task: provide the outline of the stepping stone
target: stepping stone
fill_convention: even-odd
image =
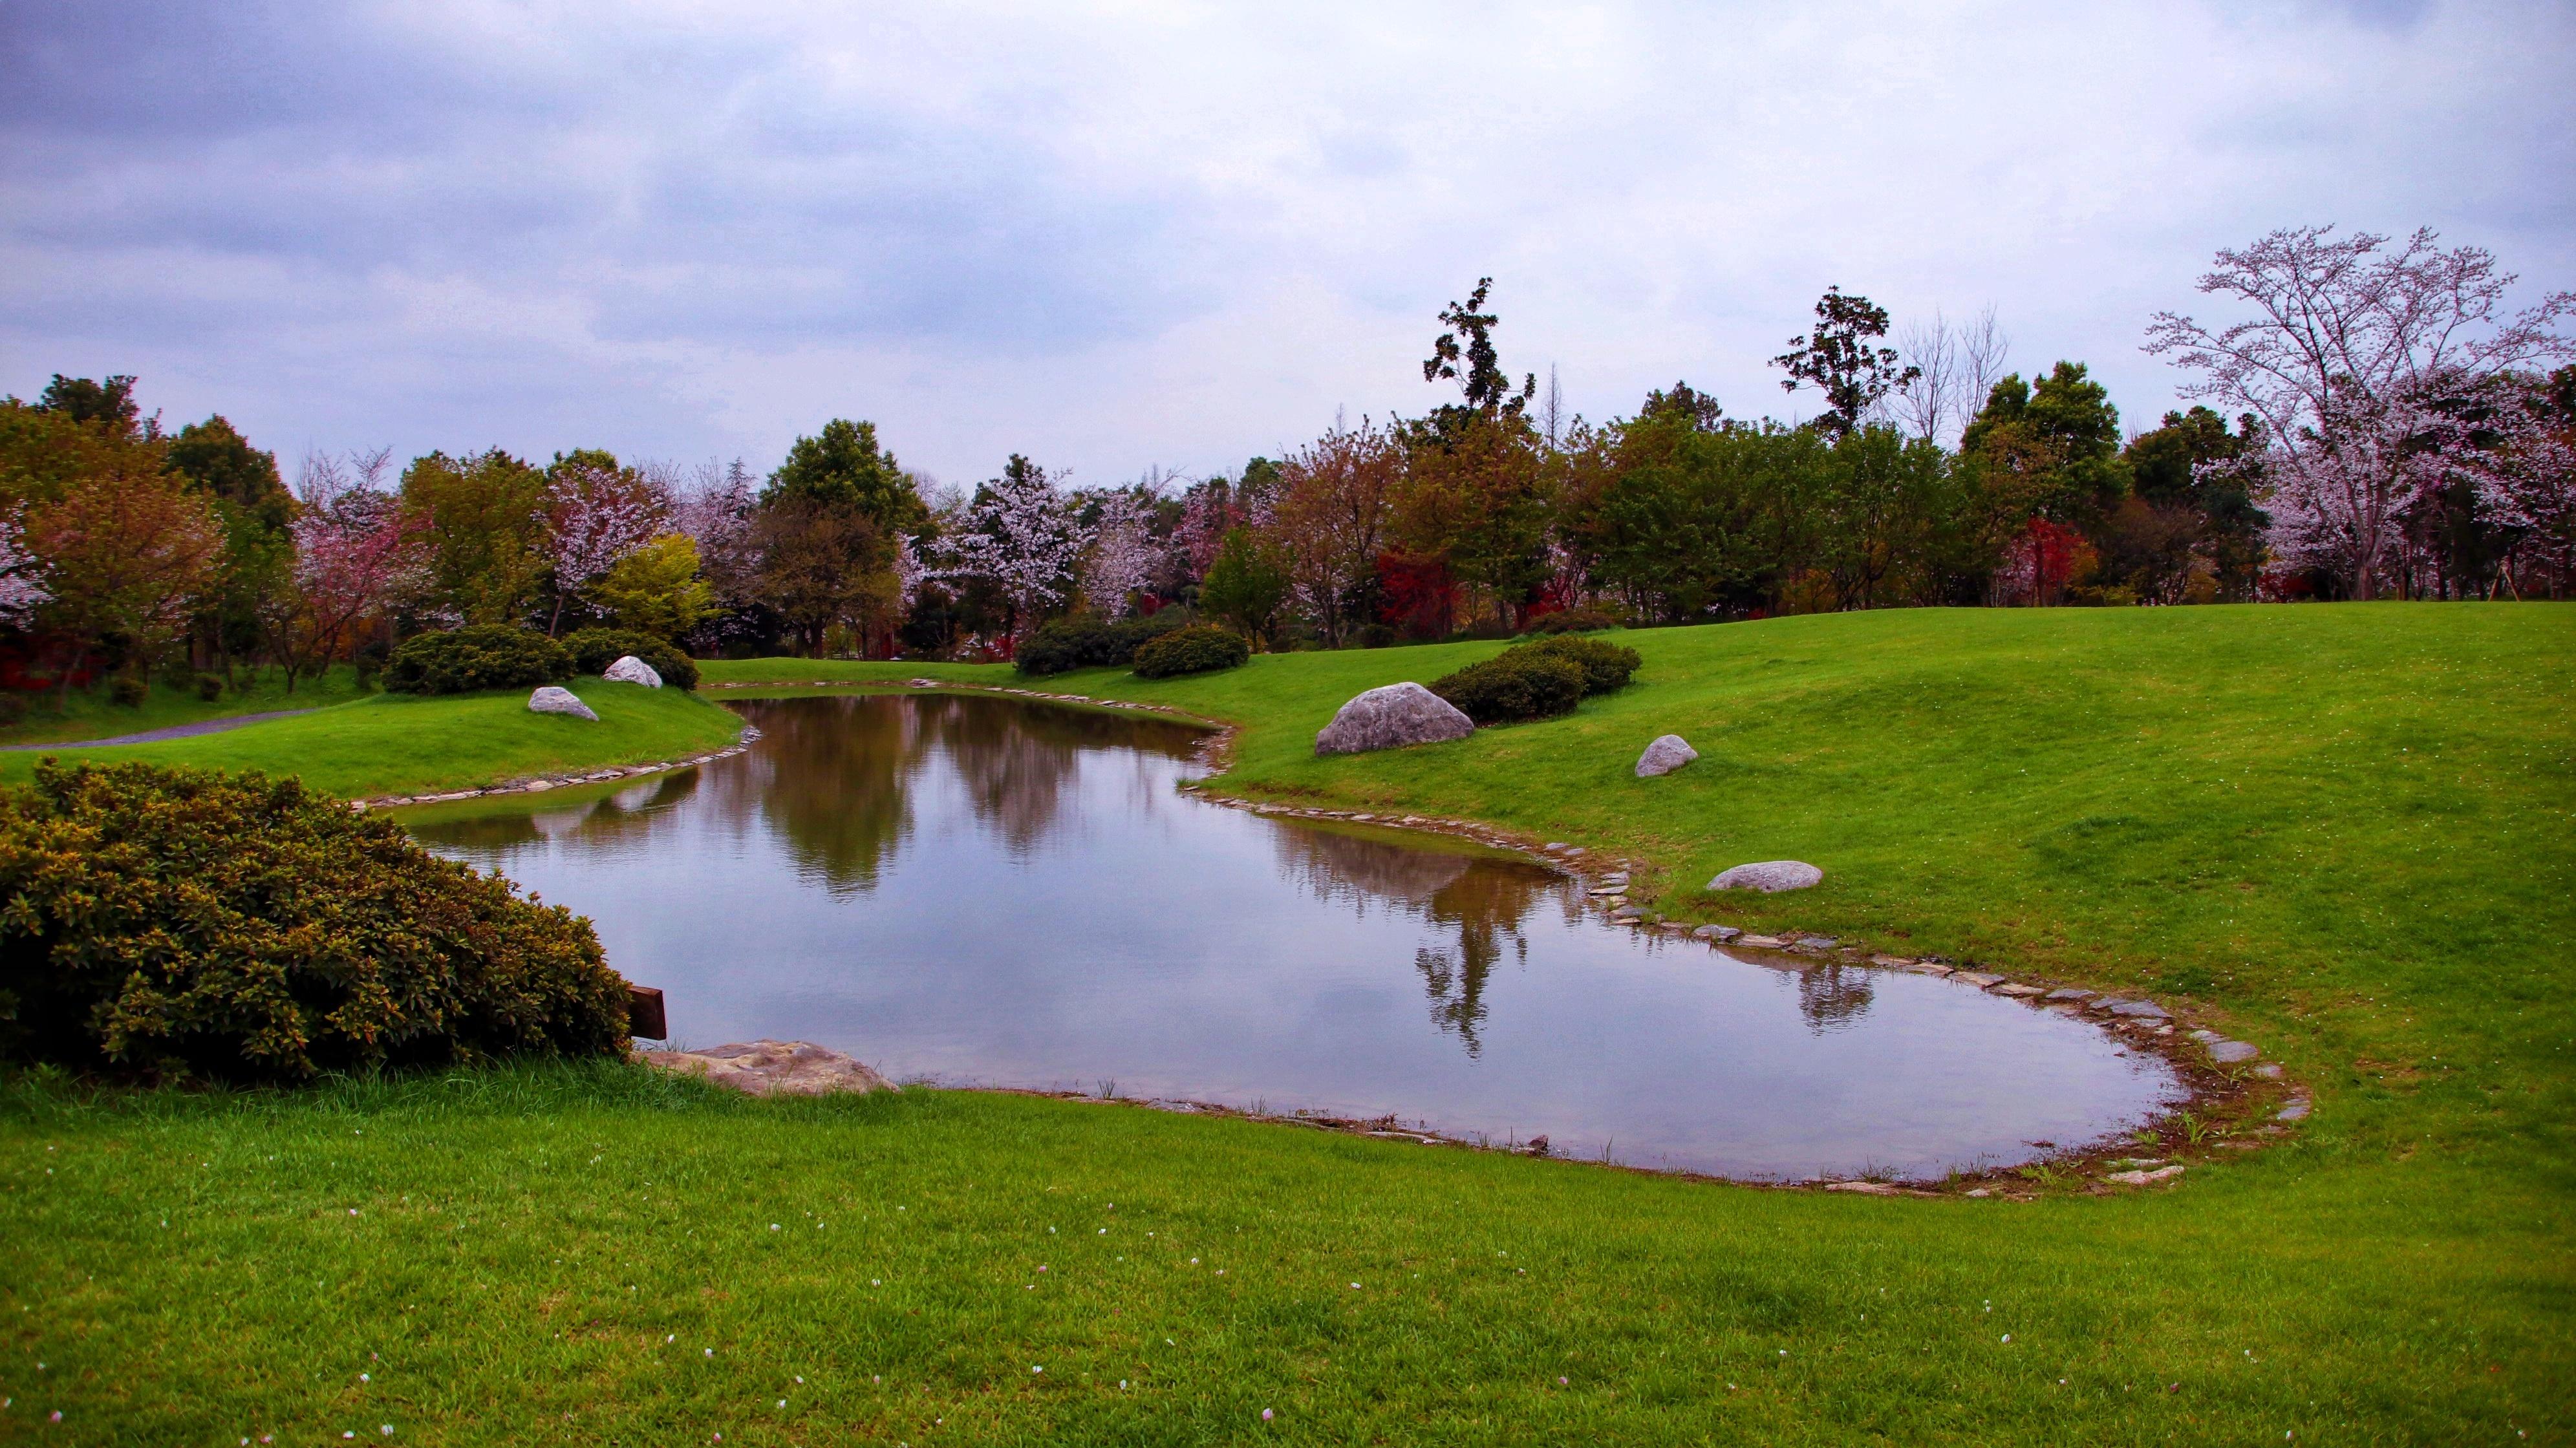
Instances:
[[[2044,999],[2050,1001],[2081,1002],[2097,998],[2097,993],[2077,988],[2059,988],[2048,992]]]
[[[1593,888],[1588,893],[1594,896],[1607,896],[1624,894],[1627,888],[1624,884],[1620,885],[1610,885]]]
[[[2206,1043],[2217,1041],[2223,1039],[2217,1032],[2205,1029],[2199,1029],[2189,1032],[2189,1038],[2199,1042]]]
[[[2249,1043],[2230,1040],[2219,1040],[2208,1043],[2207,1048],[2213,1060],[2221,1064],[2230,1064],[2255,1059],[2259,1054],[2258,1048]]]
[[[2008,997],[2023,998],[2038,996],[2044,992],[2042,987],[2023,984],[2006,984],[1992,988],[1991,993]]]
[[[1776,937],[1756,934],[1741,935],[1735,943],[1751,948],[1780,949],[1785,947],[1786,942]]]
[[[1896,957],[1883,954],[1875,954],[1870,957],[1870,963],[1880,966],[1893,968],[1902,967],[1909,967],[1917,963],[1911,958]]]
[[[2255,1067],[2253,1074],[2260,1078],[2277,1080],[2282,1078],[2284,1072],[2282,1067],[2277,1064],[2266,1063]]]
[[[2134,1186],[2145,1186],[2177,1177],[2188,1169],[2183,1165],[2175,1164],[2152,1170],[2143,1170],[2113,1173],[2106,1177],[2107,1181]]]
[[[2119,1016],[2160,1020],[2169,1019],[2169,1012],[2152,1001],[2123,1001],[2110,1006],[2111,1013]]]
[[[2312,1102],[2309,1098],[2300,1097],[2284,1105],[2276,1114],[2276,1120],[2292,1121],[2305,1119],[2312,1111]]]
[[[1955,970],[1948,976],[1951,980],[1967,983],[1982,989],[2003,983],[2006,978],[2001,975],[1981,972]]]
[[[1930,961],[1917,961],[1899,967],[1907,971],[1937,977],[1946,977],[1953,974],[1954,968],[1948,965]]]
[[[1691,933],[1697,938],[1722,944],[1734,941],[1744,933],[1740,928],[1729,926],[1712,924],[1699,927]]]
[[[1826,950],[1834,948],[1839,942],[1836,938],[1809,935],[1797,938],[1795,944],[1800,948],[1816,950]]]

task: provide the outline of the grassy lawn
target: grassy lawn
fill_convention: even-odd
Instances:
[[[72,690],[66,698],[51,689],[14,695],[22,711],[17,723],[0,728],[0,746],[124,736],[173,726],[247,714],[325,707],[363,697],[351,666],[336,666],[319,678],[299,678],[290,693],[282,670],[239,671],[235,684],[213,701],[201,700],[193,689],[152,684],[142,706],[126,707],[112,703],[106,686]]]
[[[474,787],[523,776],[669,759],[721,747],[737,737],[741,721],[732,713],[689,693],[589,678],[567,684],[601,717],[597,723],[529,712],[526,691],[429,697],[373,694],[293,718],[268,721],[217,734],[146,744],[64,750],[54,757],[110,762],[142,758],[156,763],[298,775],[315,788],[353,798]],[[43,752],[0,753],[0,783],[24,784]]]
[[[2190,1001],[2315,1087],[2316,1117],[2251,1153],[2211,1142],[2174,1189],[2096,1195],[2067,1182],[2025,1201],[1893,1200],[1712,1185],[1120,1107],[941,1092],[824,1103],[747,1103],[621,1069],[565,1067],[244,1096],[107,1095],[21,1077],[0,1111],[0,1437],[86,1442],[339,1442],[341,1433],[431,1443],[1220,1442],[2571,1442],[2576,1430],[2576,1254],[2570,1229],[2576,773],[2576,609],[2549,605],[1877,613],[1638,633],[1639,683],[1566,719],[1388,755],[1314,761],[1311,734],[1359,688],[1440,674],[1497,645],[1264,657],[1229,675],[1154,683],[1099,670],[1038,687],[1167,703],[1244,726],[1229,790],[1469,815],[1657,862],[1663,908],[1699,918],[1788,923]],[[764,661],[707,665],[710,682],[940,678],[1016,685],[1005,669]],[[1746,901],[1694,889],[1723,865],[1784,856],[1825,867],[1820,889]],[[1670,730],[1704,755],[1676,776],[1635,781],[1636,752]]]

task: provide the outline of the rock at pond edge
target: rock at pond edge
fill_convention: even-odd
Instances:
[[[756,1096],[855,1093],[900,1089],[873,1069],[843,1053],[805,1042],[762,1041],[730,1044],[699,1051],[652,1051],[638,1053],[639,1058],[661,1069],[702,1075],[709,1081]]]
[[[1819,868],[1801,861],[1782,860],[1739,865],[1722,872],[1711,880],[1706,888],[1712,891],[1743,888],[1772,893],[1811,887],[1821,882],[1824,873]]]
[[[530,697],[527,708],[533,712],[563,715],[598,723],[598,716],[580,699],[568,690],[558,686],[549,685],[537,688]]]
[[[658,689],[664,685],[657,671],[637,656],[627,655],[618,658],[602,673],[603,680],[636,683]]]
[[[1646,748],[1636,763],[1634,771],[1637,778],[1657,777],[1676,771],[1699,757],[1698,753],[1678,735],[1666,734],[1655,739]]]
[[[1365,691],[1345,703],[1315,739],[1315,754],[1320,757],[1468,738],[1474,731],[1473,720],[1420,684],[1408,681]]]

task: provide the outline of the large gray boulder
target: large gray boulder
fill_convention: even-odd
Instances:
[[[661,688],[663,682],[657,671],[637,656],[627,655],[620,657],[605,670],[602,677],[609,681],[637,683],[652,688]]]
[[[1638,778],[1647,778],[1668,774],[1698,759],[1698,753],[1678,735],[1669,734],[1659,737],[1649,744],[1637,762],[1634,772]]]
[[[562,686],[541,686],[532,693],[526,708],[533,712],[565,715],[597,723],[598,716],[580,699]]]
[[[1464,738],[1473,733],[1475,725],[1465,714],[1418,683],[1405,682],[1368,690],[1343,704],[1327,727],[1316,736],[1315,749],[1317,756],[1363,752]]]
[[[1711,880],[1706,888],[1710,890],[1749,889],[1770,893],[1813,887],[1823,879],[1823,872],[1817,867],[1803,862],[1783,860],[1740,865],[1726,870]]]

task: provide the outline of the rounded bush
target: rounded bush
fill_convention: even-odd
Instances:
[[[45,759],[31,787],[0,796],[0,899],[0,1043],[12,1054],[87,1068],[105,1063],[188,1070],[230,1080],[295,1080],[328,1070],[477,1061],[518,1053],[609,1054],[625,1047],[628,994],[585,919],[519,897],[510,881],[428,853],[393,822],[305,790],[298,780],[132,764],[65,768]]]
[[[598,628],[569,632],[560,641],[571,658],[575,674],[600,675],[620,657],[631,655],[650,665],[668,686],[694,691],[699,681],[699,671],[690,656],[659,636],[636,631]]]
[[[119,676],[112,681],[110,688],[110,700],[116,706],[135,709],[142,708],[149,698],[149,686],[144,680],[127,676]]]
[[[1015,656],[1015,668],[1023,675],[1042,677],[1084,667],[1130,665],[1142,644],[1185,627],[1187,622],[1177,611],[1167,610],[1159,614],[1111,622],[1088,616],[1054,620],[1040,627]]]
[[[1590,696],[1610,693],[1626,686],[1642,661],[1637,651],[1600,640],[1582,638],[1569,634],[1515,647],[1507,655],[1532,653],[1565,659],[1581,669],[1585,678],[1585,695]]]
[[[1438,679],[1429,688],[1480,725],[1509,723],[1546,718],[1571,712],[1586,692],[1584,669],[1570,660],[1522,647]]]
[[[1251,655],[1248,643],[1238,635],[1214,626],[1194,625],[1171,631],[1147,642],[1134,652],[1133,671],[1145,678],[1161,678],[1226,669],[1243,665]]]
[[[434,695],[473,691],[531,687],[570,678],[575,671],[570,654],[556,641],[528,629],[505,625],[488,625],[417,635],[394,648],[385,671],[384,686],[390,692]]]
[[[1602,609],[1586,606],[1567,609],[1541,616],[1531,621],[1523,631],[1525,635],[1558,635],[1599,631],[1618,628],[1623,625],[1617,617]]]

